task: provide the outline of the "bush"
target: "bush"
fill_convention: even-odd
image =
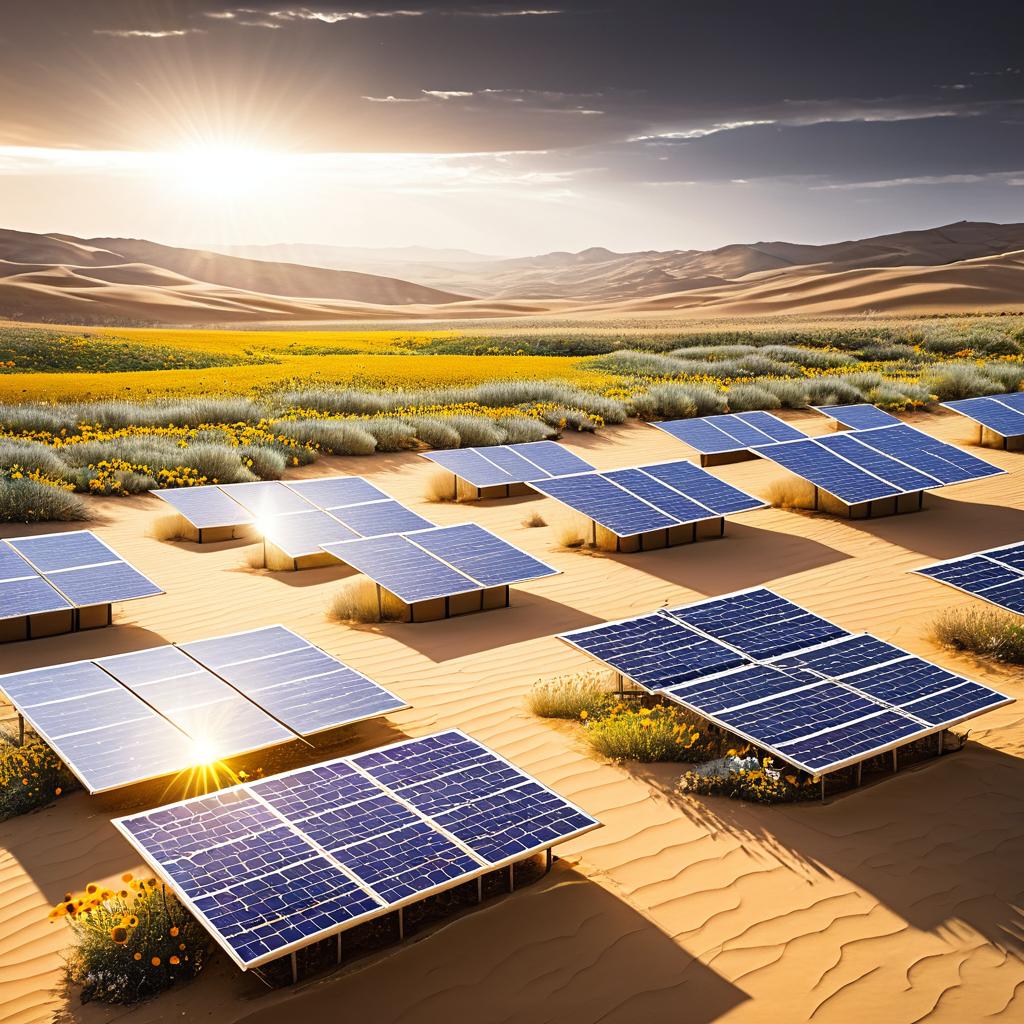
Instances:
[[[358,421],[358,426],[372,436],[376,442],[376,451],[383,452],[391,452],[410,449],[415,447],[416,431],[414,427],[402,420],[386,418],[377,418]]]
[[[585,737],[594,750],[610,759],[646,762],[667,761],[702,761],[718,752],[720,741],[708,731],[706,723],[682,708],[671,705],[660,705],[650,708],[618,703],[599,716],[585,721]]]
[[[807,380],[784,380],[761,378],[756,381],[757,386],[775,396],[779,401],[781,407],[793,409],[804,409],[810,404],[810,394]]]
[[[496,421],[499,427],[505,431],[506,437],[504,444],[525,443],[549,439],[557,436],[557,430],[546,422],[528,417],[523,416],[501,417]]]
[[[778,396],[762,386],[755,384],[736,384],[728,388],[727,397],[729,412],[739,412],[753,410],[767,410],[780,408],[783,404]]]
[[[461,438],[457,430],[442,419],[434,417],[413,417],[405,421],[412,426],[420,440],[430,447],[436,449],[451,449],[461,447]]]
[[[52,480],[62,480],[66,481],[70,479],[70,468],[51,447],[38,442],[13,439],[0,439],[0,473],[13,466],[18,466],[25,474],[34,473]]]
[[[24,744],[18,745],[5,733],[0,733],[0,820],[4,820],[47,804],[64,793],[80,787],[78,781],[48,745],[38,737],[28,734]]]
[[[502,444],[506,435],[504,430],[488,418],[481,416],[452,416],[446,418],[445,423],[459,434],[460,442],[460,447],[475,447]]]
[[[374,623],[394,619],[395,615],[389,615],[387,605],[380,605],[376,584],[364,577],[357,577],[346,581],[330,600],[327,613],[329,619],[339,622]]]
[[[777,769],[771,756],[759,761],[755,756],[744,756],[733,751],[723,758],[700,766],[684,774],[679,781],[678,787],[682,792],[706,795],[719,795],[766,804],[812,799],[817,796],[817,790],[811,777],[795,770]]]
[[[0,521],[7,522],[87,521],[92,517],[86,506],[78,496],[63,488],[40,483],[29,479],[19,479],[13,480],[0,477]]]
[[[281,479],[285,471],[287,464],[286,456],[282,450],[266,445],[247,445],[238,447],[237,452],[242,465],[257,477],[263,480],[274,480]]]
[[[1024,365],[1020,362],[1005,362],[993,361],[985,364],[984,369],[985,374],[999,383],[1004,391],[1013,392],[1019,391],[1024,383]]]
[[[537,681],[530,690],[527,698],[530,711],[538,717],[579,720],[597,716],[612,700],[608,690],[607,681],[601,674],[594,672]]]
[[[563,548],[574,549],[585,547],[589,542],[589,534],[578,521],[569,521],[559,527],[556,534],[556,543]]]
[[[205,930],[169,890],[154,878],[138,881],[129,874],[122,876],[122,887],[115,891],[91,884],[78,897],[70,893],[51,910],[50,921],[66,920],[76,941],[66,960],[68,980],[81,986],[81,1001],[97,1000],[108,1004],[130,1004],[148,999],[182,981],[196,977],[205,966],[211,943]]]
[[[725,391],[713,385],[705,384],[662,383],[652,386],[647,392],[647,401],[653,403],[653,411],[656,416],[677,418],[681,417],[702,416],[725,412],[727,407]]]
[[[923,375],[922,382],[939,400],[944,401],[981,396],[1004,392],[1006,387],[976,365],[968,363],[950,363],[936,366]]]
[[[273,421],[274,428],[299,444],[312,445],[320,451],[327,454],[348,455],[371,455],[376,449],[376,440],[362,425],[351,421],[322,419],[300,419],[295,421],[279,420]]]
[[[1016,664],[1024,664],[1024,620],[1018,615],[995,608],[953,608],[946,611],[933,623],[932,632],[935,639],[940,643],[953,648]]]
[[[595,432],[599,424],[599,420],[595,419],[591,414],[584,411],[563,406],[557,406],[542,413],[544,422],[558,432],[569,429],[586,432]]]
[[[538,528],[546,526],[546,522],[540,513],[534,512],[526,516],[522,522],[522,525],[527,528]]]
[[[863,401],[863,392],[851,378],[864,375],[851,375],[840,377],[823,377],[811,378],[801,382],[806,390],[809,404],[814,406],[856,403]],[[881,383],[883,379],[880,375],[872,375],[878,379],[872,383]]]
[[[814,485],[808,481],[791,475],[787,475],[769,485],[764,495],[764,500],[773,507],[785,509],[814,509]]]

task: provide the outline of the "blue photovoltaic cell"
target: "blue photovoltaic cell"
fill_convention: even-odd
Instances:
[[[718,715],[721,711],[750,702],[762,700],[805,685],[807,681],[768,665],[751,665],[732,670],[717,676],[705,677],[667,690],[665,695],[691,706],[702,715]]]
[[[389,496],[363,478],[339,476],[287,482],[287,487],[315,506],[329,511],[339,508],[387,499]]]
[[[795,692],[785,693],[746,707],[718,712],[716,718],[741,733],[776,747],[809,734],[841,726],[860,718],[875,714],[880,710],[877,703],[855,694],[845,687],[829,682],[823,682]]]
[[[292,512],[308,511],[312,507],[310,503],[281,481],[256,481],[256,482],[221,485],[222,490],[257,518]]]
[[[1002,547],[985,552],[988,557],[1011,567],[1019,570],[1024,574],[1024,543]]]
[[[960,449],[931,437],[906,425],[901,425],[856,432],[857,439],[883,453],[901,461],[947,484],[982,478],[1000,474],[1004,471]]]
[[[589,471],[593,468],[590,463],[556,442],[546,441],[517,443],[506,446],[510,450],[524,457],[551,476],[560,476]]]
[[[47,612],[71,609],[69,602],[38,574],[32,566],[4,541],[0,541],[0,620]]]
[[[5,581],[29,577],[38,576],[38,572],[4,540],[0,540],[0,581]]]
[[[847,504],[853,504],[897,495],[900,489],[870,474],[836,455],[822,446],[817,440],[808,439],[803,441],[771,445],[756,449],[759,454],[809,481]]]
[[[363,537],[382,536],[395,533],[406,533],[422,529],[431,528],[434,524],[396,501],[390,500],[378,501],[345,508],[334,509],[331,514],[357,535]]]
[[[890,705],[901,706],[926,696],[958,685],[964,682],[962,678],[934,664],[912,656],[905,656],[903,660],[865,670],[845,677],[842,681],[878,700]]]
[[[905,492],[910,492],[940,486],[942,481],[887,456],[861,442],[857,434],[852,432],[838,433],[816,439],[818,444]]]
[[[106,565],[56,572],[48,575],[49,581],[75,605],[80,607],[112,603],[161,594],[163,591],[132,566],[122,561],[116,561]]]
[[[927,729],[911,719],[894,711],[883,711],[869,717],[814,735],[783,744],[780,753],[813,773],[854,762],[873,752],[908,741],[915,735],[926,733]]]
[[[394,535],[385,537],[371,538],[324,546],[325,550],[358,571],[363,573],[404,602],[413,603],[482,589],[481,585],[447,565],[420,548],[404,536]]]
[[[602,474],[604,478],[610,480],[653,505],[659,510],[672,517],[682,524],[709,519],[713,514],[708,508],[679,493],[640,469],[624,469]]]
[[[944,406],[966,416],[1005,437],[1014,437],[1024,435],[1024,409],[1019,410],[1004,400],[1009,396],[991,396],[974,398],[945,402]]]
[[[871,404],[844,405],[816,407],[818,411],[831,418],[837,422],[852,429],[861,429],[898,424],[900,419]]]
[[[862,634],[845,638],[779,658],[773,662],[779,668],[809,683],[823,676],[841,677],[864,668],[907,657],[905,652],[868,634]]]
[[[254,517],[220,488],[214,485],[193,487],[182,487],[150,491],[170,505],[189,522],[199,529],[227,526],[246,525],[252,523]]]
[[[764,502],[720,480],[705,470],[688,461],[675,461],[639,467],[643,473],[679,491],[694,501],[699,503],[718,516],[764,507]]]
[[[767,412],[756,410],[732,415],[734,419],[753,426],[773,440],[778,441],[799,440],[806,436],[799,430],[775,416]]]
[[[104,564],[121,560],[119,556],[89,531],[70,531],[58,533],[12,539],[7,542],[33,564],[39,572],[43,574],[73,568]]]
[[[993,588],[983,593],[978,595],[989,601],[1016,613],[1024,615],[1024,587],[1021,580],[1017,579],[1002,586]]]
[[[805,610],[768,590],[758,589],[669,610],[671,615],[732,646],[751,658],[768,658],[846,635],[846,631],[828,621]]]
[[[411,534],[408,539],[485,587],[502,586],[553,575],[555,570],[475,524],[463,524],[457,526],[436,528]]]
[[[559,635],[562,639],[613,668],[646,689],[657,690],[742,664],[745,658],[731,649],[705,637],[660,612],[620,622],[615,622]]]
[[[628,536],[671,527],[677,524],[676,520],[652,507],[599,474],[591,473],[534,482],[532,486],[537,490],[565,504],[605,527],[618,536]]]
[[[477,487],[504,485],[520,482],[517,478],[492,462],[479,449],[455,449],[424,453],[424,457],[434,462],[450,472]]]
[[[996,549],[918,569],[917,573],[956,588],[1017,613],[1024,614],[1024,545],[1016,545],[1009,548]]]
[[[1018,411],[1024,412],[1024,392],[1018,391],[994,396],[998,401]]]
[[[116,820],[115,825],[168,881],[242,967],[252,967],[427,893],[453,887],[499,863],[520,858],[597,827],[598,822],[465,735],[454,731],[307,768]]]
[[[775,442],[802,439],[805,435],[780,419],[762,411],[719,415],[654,423],[653,425],[684,441],[703,454],[715,454],[743,450]]]
[[[405,703],[386,689],[284,628],[276,626],[241,634],[182,645],[182,650],[209,667],[243,694],[298,734],[309,735],[407,707]]]
[[[477,449],[479,454],[496,465],[513,479],[520,482],[528,482],[534,479],[545,479],[551,475],[524,456],[507,446],[496,445]]]
[[[319,553],[324,544],[340,542],[357,538],[358,534],[341,523],[332,515],[319,509],[263,517],[260,523],[264,537],[292,559]]]
[[[903,704],[902,710],[933,725],[950,726],[981,711],[1010,703],[1011,698],[971,681],[963,681],[961,685],[927,695],[916,701]]]
[[[694,418],[652,423],[653,425],[674,437],[688,444],[697,451],[703,454],[715,454],[740,450],[744,447],[733,437],[705,418]]]

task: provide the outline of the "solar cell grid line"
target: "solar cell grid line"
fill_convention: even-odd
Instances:
[[[884,454],[937,478],[947,485],[1001,474],[1005,471],[963,450],[934,438],[905,424],[894,426],[874,428],[856,432],[857,439]]]
[[[748,664],[722,672],[708,675],[665,689],[664,695],[687,706],[702,716],[716,716],[725,711],[793,692],[797,692],[823,681],[819,678],[809,678],[764,664]]]
[[[560,476],[589,471],[594,468],[589,462],[562,445],[550,440],[516,443],[505,446],[510,450],[520,455],[551,476]]]
[[[1016,392],[1010,392],[993,396],[1000,403],[1021,412],[1024,412],[1024,392],[1018,391]]]
[[[981,425],[1005,437],[1014,437],[1024,435],[1024,409],[1018,409],[1003,400],[1003,396],[990,396],[958,400],[941,403],[944,407],[974,420]]]
[[[670,487],[706,508],[715,516],[719,516],[766,507],[766,503],[719,479],[695,464],[684,460],[676,460],[667,462],[638,466],[639,471]]]
[[[479,583],[430,554],[403,534],[369,538],[322,546],[324,550],[368,577],[407,604],[462,594],[484,589]]]
[[[768,663],[799,677],[811,680],[824,676],[842,681],[849,674],[869,667],[889,664],[909,657],[907,652],[865,632],[828,640],[822,643],[788,654],[780,655],[769,659]]]
[[[397,501],[391,499],[332,509],[331,515],[359,537],[383,536],[396,533],[405,533],[421,529],[432,528],[434,524]]]
[[[13,548],[5,541],[0,541],[0,620],[56,611],[64,611],[72,608],[71,603],[43,577]]]
[[[666,514],[601,474],[588,473],[531,482],[531,486],[542,494],[554,498],[621,537],[625,537],[669,528],[679,524],[675,517]]]
[[[165,502],[196,528],[201,530],[222,527],[250,525],[254,520],[254,516],[215,484],[202,486],[155,489],[149,492]]]
[[[220,484],[221,490],[238,503],[258,520],[265,517],[290,512],[306,511],[316,507],[293,489],[281,481],[260,480],[246,483]]]
[[[334,476],[283,482],[287,488],[304,499],[313,506],[332,512],[337,509],[390,499],[389,495],[362,477]]]
[[[900,710],[918,719],[944,729],[958,724],[982,712],[1013,703],[1013,698],[969,680],[965,680],[960,684],[942,690],[925,694],[913,701],[907,701],[900,706]]]
[[[1024,616],[1024,544],[1018,544],[949,560],[913,570],[916,574],[924,576]]]
[[[0,688],[29,726],[50,746],[90,793],[96,794],[183,770],[196,761],[191,739],[92,661],[82,661],[0,676]]]
[[[701,454],[722,454],[743,449],[733,436],[712,422],[715,417],[705,417],[655,422],[651,425],[688,444]]]
[[[858,429],[897,424],[901,422],[898,418],[874,405],[863,403],[858,404],[812,407],[816,411],[851,429]]]
[[[1024,542],[986,550],[983,554],[992,559],[1024,573]]]
[[[798,440],[807,435],[771,413],[759,410],[732,414],[735,419],[755,428],[775,441]]]
[[[662,612],[593,626],[559,635],[559,639],[611,667],[617,672],[648,691],[656,692],[689,680],[743,664],[746,659],[739,652],[704,635]]]
[[[508,585],[558,574],[558,570],[510,544],[477,524],[468,523],[447,527],[437,527],[404,535],[411,542],[485,588]]]
[[[474,449],[477,453],[506,473],[517,482],[528,482],[536,478],[544,479],[553,475],[533,463],[526,455],[515,450],[508,446],[496,445]]]
[[[521,482],[513,475],[486,457],[480,449],[473,448],[424,452],[422,456],[478,488],[511,484]]]
[[[891,484],[902,492],[906,493],[943,486],[943,481],[893,458],[862,442],[855,431],[831,434],[817,439],[818,444],[856,466]]]
[[[717,514],[702,504],[670,487],[661,481],[637,468],[638,469],[621,469],[601,474],[603,478],[609,480],[645,501],[683,525],[712,518],[717,518]]]

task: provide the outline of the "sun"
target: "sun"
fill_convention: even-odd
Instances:
[[[177,186],[194,195],[220,200],[252,195],[273,185],[286,171],[287,155],[280,152],[239,145],[214,143],[190,145],[168,154],[168,170]]]

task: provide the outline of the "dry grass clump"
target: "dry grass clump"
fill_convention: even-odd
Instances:
[[[181,514],[169,513],[158,517],[150,522],[147,535],[153,539],[160,541],[171,541],[188,539],[194,530]]]
[[[571,549],[577,549],[582,548],[588,544],[588,533],[578,522],[567,522],[559,526],[556,535],[556,541],[560,547]]]
[[[364,576],[345,581],[330,600],[327,613],[330,620],[346,623],[375,623],[393,620],[398,616],[389,612],[386,602],[382,604],[379,599],[376,585]]]
[[[773,507],[784,509],[796,509],[813,510],[815,503],[815,490],[814,485],[807,481],[794,477],[777,480],[768,487],[763,495],[764,500]]]
[[[611,700],[607,678],[597,671],[536,681],[527,697],[530,712],[539,717],[578,720],[596,716]]]
[[[0,731],[0,821],[45,805],[64,793],[79,788],[79,783],[50,747],[37,736],[28,734],[23,745],[17,745],[8,734]]]
[[[504,443],[508,444],[523,443],[549,439],[557,436],[557,429],[548,422],[524,416],[500,417],[496,422],[506,435]],[[587,423],[594,423],[587,415]]]
[[[451,474],[443,470],[437,470],[428,477],[423,496],[432,503],[447,503],[457,500],[456,490],[457,484],[456,478]]]
[[[7,479],[0,476],[0,522],[21,522],[28,523],[54,521],[87,521],[93,517],[81,499],[73,493],[60,487],[44,484],[28,479]]]
[[[418,438],[425,444],[434,449],[451,449],[461,447],[461,436],[455,428],[436,417],[423,417],[411,417],[405,420],[415,431]]]
[[[444,423],[459,434],[461,447],[474,447],[503,444],[506,436],[505,430],[488,418],[476,416],[462,415],[445,417]]]
[[[364,428],[363,424],[351,421],[320,419],[274,420],[272,426],[300,444],[311,444],[326,454],[347,455],[372,455],[376,449],[377,445],[375,437]]]
[[[532,528],[546,527],[547,523],[539,512],[532,512],[522,520],[523,527]]]
[[[376,451],[387,452],[406,450],[417,447],[416,441],[417,431],[413,426],[401,420],[386,418],[377,418],[358,421],[358,425],[376,440]]]
[[[782,407],[782,401],[776,394],[762,386],[757,384],[746,383],[733,385],[728,389],[727,396],[729,412],[739,412],[755,410],[767,410],[776,409]]]
[[[587,741],[596,752],[611,759],[637,761],[645,763],[671,761],[696,762],[706,760],[718,754],[721,743],[719,735],[710,733],[705,722],[680,707],[672,705],[657,705],[653,707],[641,707],[634,703],[619,702],[605,709],[596,718],[582,713]]]
[[[264,445],[245,445],[238,448],[237,453],[243,465],[259,478],[263,480],[271,480],[282,479],[287,463],[286,457],[281,450]]]
[[[995,608],[949,608],[933,623],[932,634],[939,643],[957,649],[1016,664],[1024,664],[1024,617]]]

